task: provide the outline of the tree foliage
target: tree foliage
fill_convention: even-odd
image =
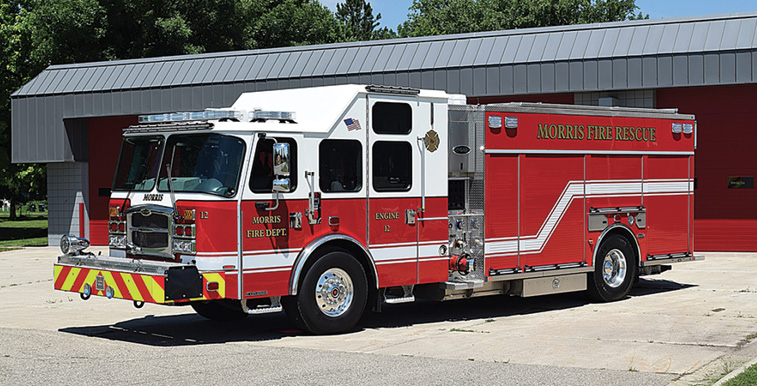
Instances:
[[[347,0],[343,3],[337,4],[336,16],[342,27],[342,38],[346,41],[364,41],[380,39],[387,39],[395,37],[396,33],[387,27],[379,28],[381,16],[380,12],[374,18],[372,6],[365,0]]]
[[[398,35],[403,37],[476,32],[509,29],[618,21],[649,17],[644,15],[635,13],[638,9],[634,0],[414,0],[409,10],[408,20],[399,27]]]

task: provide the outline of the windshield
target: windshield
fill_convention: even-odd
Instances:
[[[180,134],[169,137],[165,148],[165,154],[160,170],[160,176],[158,186],[159,191],[169,191],[167,166],[172,163],[172,187],[175,192],[198,192],[215,194],[230,197],[234,195],[237,187],[246,146],[243,140],[235,137],[217,134]]]
[[[161,150],[164,140],[162,136],[141,136],[139,137],[125,137],[123,140],[117,169],[113,185],[113,190],[122,190],[149,191],[153,189],[155,185],[155,179],[157,175]]]

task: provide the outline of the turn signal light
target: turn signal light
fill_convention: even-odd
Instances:
[[[217,282],[207,282],[207,283],[206,287],[208,291],[218,291],[218,290],[220,287],[219,283]]]

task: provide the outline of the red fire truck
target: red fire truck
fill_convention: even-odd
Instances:
[[[86,252],[87,240],[64,235],[54,273],[54,289],[79,293],[84,300],[93,295],[131,300],[139,308],[145,303],[188,305],[205,318],[224,320],[242,318],[250,314],[284,311],[297,327],[315,334],[342,332],[353,327],[366,309],[380,310],[382,303],[401,303],[424,299],[445,300],[497,294],[532,296],[583,290],[599,302],[623,299],[639,276],[662,273],[673,263],[700,259],[693,255],[693,174],[696,134],[694,117],[669,110],[520,103],[466,106],[464,96],[435,91],[383,86],[338,85],[326,87],[245,93],[229,108],[180,113],[139,116],[139,124],[125,129],[110,201],[110,253],[106,257]]]

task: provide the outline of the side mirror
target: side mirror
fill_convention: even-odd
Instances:
[[[288,178],[282,178],[278,179],[278,178],[273,180],[272,189],[273,192],[278,193],[285,193],[290,192],[290,179]]]
[[[279,142],[274,144],[273,149],[273,174],[276,176],[283,176],[288,177],[290,174],[290,167],[289,163],[290,157],[290,151],[288,143],[283,143]],[[287,184],[288,187],[288,181]]]

